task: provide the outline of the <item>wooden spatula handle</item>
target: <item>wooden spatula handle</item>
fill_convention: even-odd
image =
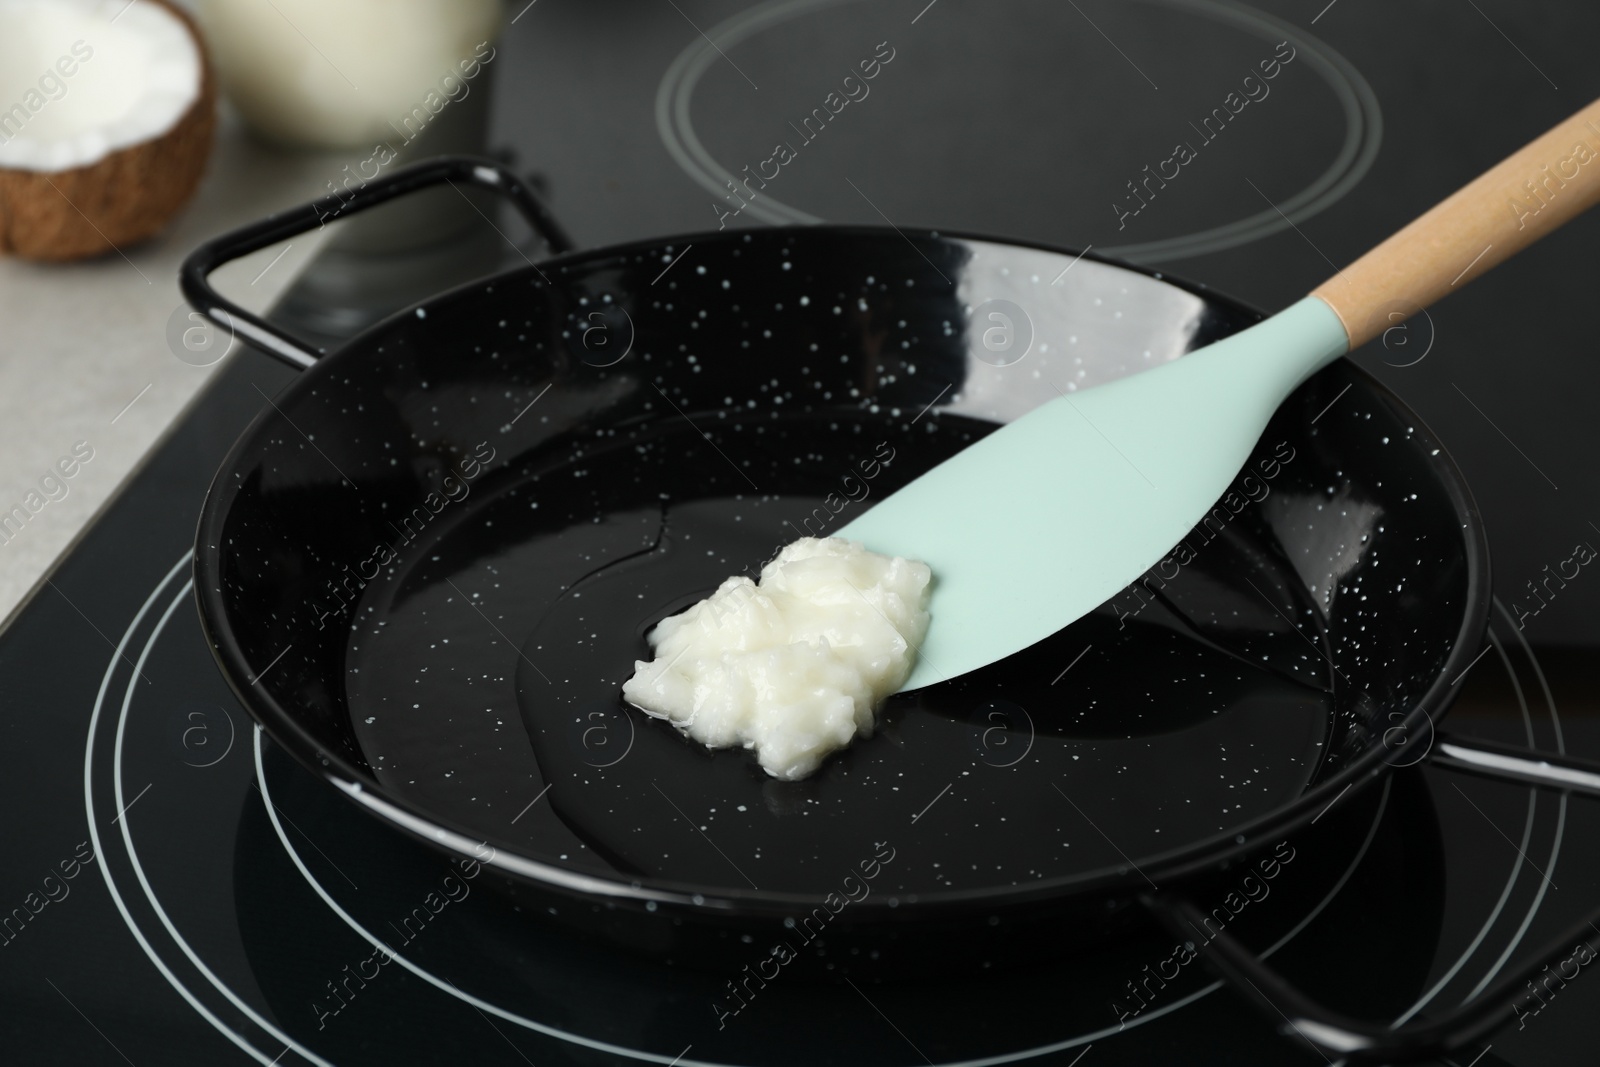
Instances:
[[[1354,348],[1468,282],[1600,201],[1600,101],[1596,101],[1482,174],[1313,291],[1337,313]]]

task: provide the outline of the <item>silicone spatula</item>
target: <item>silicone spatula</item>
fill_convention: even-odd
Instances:
[[[1094,609],[1159,561],[1211,509],[1237,475],[1277,407],[1314,372],[1432,302],[1458,289],[1600,200],[1600,104],[1599,100],[1504,160],[1281,312],[1188,356],[1131,376],[1051,400],[967,448],[878,503],[836,533],[878,552],[923,560],[934,572],[930,628],[904,691],[961,675],[1033,644]]]

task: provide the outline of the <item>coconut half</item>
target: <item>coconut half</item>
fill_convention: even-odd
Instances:
[[[157,232],[194,193],[209,155],[215,124],[215,84],[197,28],[187,14],[163,0],[0,0],[0,251],[38,260],[68,260],[103,254],[128,246]]]

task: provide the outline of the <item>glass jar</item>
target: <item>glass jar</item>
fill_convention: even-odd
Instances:
[[[268,140],[295,145],[326,147],[363,147],[381,139],[396,144],[413,139],[446,107],[469,95],[494,55],[493,43],[503,19],[499,0],[199,0],[198,9],[224,91],[248,123]]]

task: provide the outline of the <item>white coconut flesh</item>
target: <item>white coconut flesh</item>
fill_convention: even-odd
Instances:
[[[91,164],[113,152],[160,137],[170,131],[194,104],[201,93],[202,59],[193,36],[179,18],[161,4],[126,0],[0,0],[0,168],[54,173]]]

